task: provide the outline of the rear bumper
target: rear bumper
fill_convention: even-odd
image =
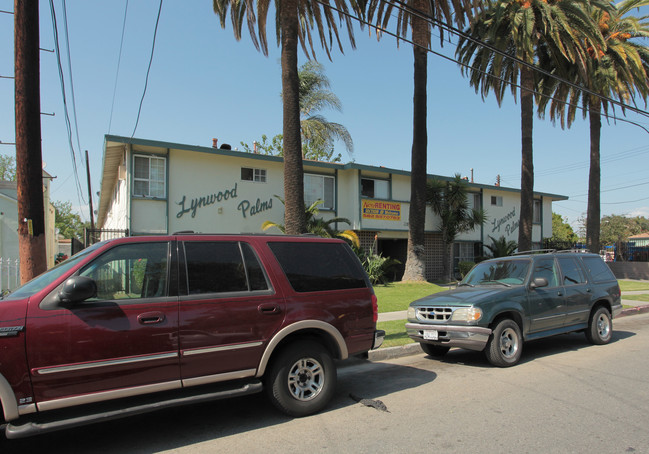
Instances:
[[[379,348],[382,344],[384,340],[386,334],[384,330],[375,330],[374,335],[374,339],[373,344],[371,348],[372,350],[375,349]]]
[[[438,325],[414,323],[407,323],[405,325],[408,336],[417,342],[448,347],[456,347],[479,351],[483,351],[487,343],[492,332],[491,328],[473,326],[455,325]],[[424,339],[424,330],[436,330],[438,333],[438,340],[433,340]]]

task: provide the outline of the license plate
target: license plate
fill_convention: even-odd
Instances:
[[[423,333],[423,339],[426,340],[438,340],[438,331],[436,330],[424,330]]]

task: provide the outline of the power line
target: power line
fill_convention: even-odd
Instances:
[[[58,70],[64,107],[64,115],[68,137],[68,141],[70,149],[77,192],[77,197],[85,203],[85,199],[83,199],[80,182],[79,180],[74,146],[72,140],[72,130],[68,111],[63,70],[61,62],[57,23],[55,10],[53,0],[50,0],[50,6],[51,12],[55,47]]]
[[[112,100],[109,121],[108,132],[110,133],[111,129],[113,112],[115,103],[118,78],[121,61],[122,52],[124,40],[126,22],[128,7],[128,0],[126,0],[122,29],[118,59],[117,68],[116,73]]]
[[[157,33],[162,6],[164,0],[160,0],[160,3],[155,26],[150,57],[150,58],[146,75],[145,84],[142,96],[140,102],[139,106],[138,113],[135,125],[131,138],[131,140],[134,136],[138,126],[143,103],[144,99],[147,89],[149,76],[153,58]]]
[[[67,57],[70,85],[71,96],[73,112],[73,116],[76,135],[78,150],[80,156],[80,160],[83,164],[83,156],[81,153],[81,147],[79,137],[79,132],[76,109],[75,92],[74,93],[73,73],[71,63],[71,57],[69,41],[68,28],[67,15],[66,0],[62,0],[63,14],[64,33]]]

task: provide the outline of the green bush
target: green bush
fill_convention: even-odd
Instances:
[[[458,267],[460,274],[463,278],[465,277],[475,264],[473,261],[462,261],[458,263]]]

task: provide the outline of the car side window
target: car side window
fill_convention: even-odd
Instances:
[[[267,290],[269,286],[264,272],[257,258],[250,245],[246,243],[219,241],[209,242],[184,242],[187,267],[188,289],[189,294],[223,293],[232,292],[245,292],[257,290]]]
[[[562,272],[563,280],[563,285],[574,285],[584,283],[586,282],[586,277],[584,271],[575,258],[569,257],[558,257],[559,266]]]
[[[80,275],[90,277],[95,280],[97,287],[97,296],[86,301],[109,300],[118,300],[160,297],[166,296],[168,291],[168,242],[145,242],[119,245],[111,249],[86,266],[80,271]]]
[[[612,272],[606,263],[598,256],[592,256],[588,257],[582,257],[583,262],[588,270],[594,282],[601,282],[608,281],[616,279]]]
[[[559,275],[558,271],[557,266],[553,258],[542,258],[535,261],[533,273],[533,278],[546,278],[548,282],[548,287],[555,287],[559,285]]]

